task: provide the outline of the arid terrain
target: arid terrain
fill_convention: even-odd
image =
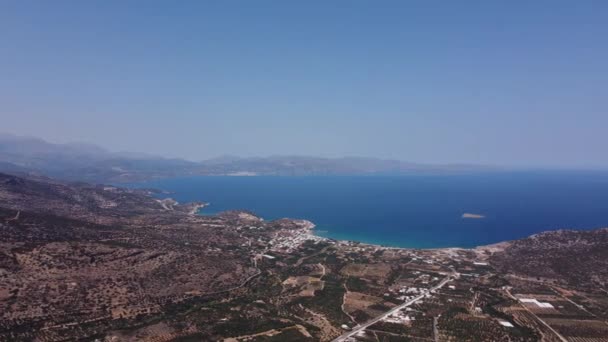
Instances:
[[[608,342],[608,230],[546,232],[521,240],[471,249],[452,248],[429,250],[401,249],[324,239],[311,234],[313,223],[302,220],[265,221],[249,212],[226,212],[212,217],[195,214],[202,203],[180,204],[170,199],[158,200],[151,190],[130,190],[109,186],[67,183],[44,178],[23,178],[0,173],[0,340],[5,341],[331,341],[549,341]]]

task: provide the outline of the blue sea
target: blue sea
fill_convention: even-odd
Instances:
[[[521,238],[543,231],[563,228],[588,229],[608,226],[608,173],[596,172],[548,172],[519,172],[455,175],[367,176],[317,176],[295,177],[265,176],[246,177],[222,176],[207,176],[167,179],[130,185],[141,187],[153,187],[171,192],[169,196],[181,202],[196,201],[210,202],[210,206],[203,209],[201,214],[212,214],[226,210],[243,209],[251,211],[268,220],[286,217],[308,219],[316,224],[316,234],[326,237],[392,246],[417,248],[470,247]],[[462,219],[464,213],[484,215],[481,219]]]

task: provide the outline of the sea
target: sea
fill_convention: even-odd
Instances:
[[[222,211],[235,209],[251,211],[267,220],[286,218],[307,219],[316,224],[315,235],[341,240],[349,240],[395,247],[420,248],[473,247],[522,238],[544,231],[562,229],[591,229],[608,226],[608,172],[554,171],[536,171],[532,172],[499,172],[452,175],[346,176],[203,176],[163,179],[134,184],[129,186],[161,189],[170,192],[160,197],[171,197],[180,202],[202,201],[211,203],[200,211],[200,215],[212,215]],[[464,218],[465,213],[479,215],[475,218]]]

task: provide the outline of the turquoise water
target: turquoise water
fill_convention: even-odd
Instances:
[[[181,202],[203,201],[212,203],[201,213],[210,214],[232,209],[247,209],[267,219],[288,217],[309,219],[317,225],[316,234],[337,239],[345,239],[392,246],[420,248],[453,247],[469,247],[525,237],[538,232],[562,228],[588,229],[608,226],[608,173],[592,172],[541,172],[529,173],[515,172],[450,176],[321,176],[299,177],[196,177],[168,179],[137,184],[132,186],[152,187],[172,192],[170,196]],[[462,219],[463,212],[485,215],[484,219]]]

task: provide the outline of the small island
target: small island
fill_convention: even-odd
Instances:
[[[482,219],[486,217],[484,215],[469,213],[464,213],[462,216],[463,219]]]

